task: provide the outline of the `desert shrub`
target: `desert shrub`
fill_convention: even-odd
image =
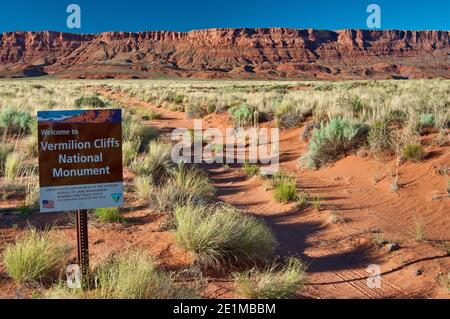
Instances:
[[[162,118],[162,115],[159,113],[155,111],[151,110],[144,110],[146,111],[141,111],[141,116],[143,120],[149,121],[157,120]]]
[[[376,121],[371,125],[368,136],[368,143],[371,151],[377,153],[390,150],[392,145],[391,140],[391,133],[386,122],[381,120]]]
[[[315,129],[309,145],[309,151],[303,158],[303,160],[308,167],[319,167],[328,163],[336,161],[338,159],[347,152],[358,147],[367,141],[367,134],[368,130],[366,126],[340,118],[333,118],[328,124],[322,123],[320,129]]]
[[[257,111],[253,110],[246,104],[240,104],[242,105],[232,107],[228,111],[234,124],[240,127],[244,127],[250,125],[255,124],[255,118],[257,119],[259,117]]]
[[[14,147],[12,145],[0,143],[0,176],[4,175],[5,170],[5,166],[7,159],[12,152],[14,151]]]
[[[298,111],[293,111],[289,113],[279,114],[278,113],[276,119],[277,123],[277,127],[282,128],[292,128],[297,127],[304,121],[304,117],[302,113]]]
[[[147,202],[148,202],[152,191],[153,191],[153,178],[150,176],[138,176],[134,181],[134,187],[137,197]]]
[[[129,140],[131,141],[127,141],[123,142],[122,148],[123,158],[123,162],[126,166],[130,165],[132,161],[138,157],[139,152],[140,142],[136,140]]]
[[[421,145],[419,144],[408,144],[404,146],[402,150],[402,154],[403,158],[409,161],[415,162],[419,162],[423,157],[424,155],[424,151]]]
[[[320,211],[322,206],[322,198],[319,196],[315,196],[310,199],[310,201],[311,205],[318,211]]]
[[[167,178],[169,174],[169,171],[173,165],[173,162],[171,158],[172,145],[156,141],[149,144],[149,148],[142,158],[140,157],[134,160],[131,164],[131,170],[138,175],[152,176],[154,183],[159,184],[163,183]]]
[[[421,113],[419,116],[419,126],[423,128],[430,127],[434,127],[435,123],[435,118],[434,114],[430,113]]]
[[[193,297],[193,293],[187,289],[175,284],[170,276],[156,270],[152,258],[142,251],[125,252],[118,256],[110,258],[94,271],[98,280],[98,287],[95,291],[95,297],[102,299],[167,299]]]
[[[274,198],[276,202],[282,203],[286,203],[292,200],[296,199],[297,192],[296,181],[295,177],[283,176],[285,177],[277,178],[274,184],[273,195]]]
[[[299,208],[303,208],[307,206],[310,202],[310,196],[309,194],[305,192],[300,192],[302,193],[297,194],[296,199],[297,205]]]
[[[244,171],[247,176],[255,176],[259,175],[260,169],[258,165],[256,164],[251,164],[247,161],[246,160],[242,167]]]
[[[185,111],[188,118],[201,118],[207,114],[207,110],[200,105],[196,104],[189,104],[185,106]]]
[[[15,153],[10,153],[6,159],[4,166],[4,175],[6,182],[10,182],[14,181],[17,177],[19,173],[20,168],[22,159],[22,157],[19,153],[13,152]]]
[[[13,244],[8,245],[3,252],[3,263],[9,276],[13,278],[17,283],[21,283],[31,282],[37,280],[41,277],[48,275],[59,266],[63,264],[68,252],[67,246],[60,244],[52,238],[50,230],[43,231],[39,231],[32,227]]]
[[[16,110],[16,109],[10,107],[4,109],[0,111],[0,133],[5,134],[27,134],[30,132],[29,127],[32,120],[31,116],[28,112]]]
[[[170,178],[168,178],[164,185],[158,186],[141,186],[140,193],[145,194],[143,197],[150,205],[154,209],[163,212],[171,212],[176,207],[180,205],[185,205],[189,203],[205,203],[208,196],[214,192],[214,188],[211,182],[205,173],[194,167],[188,167],[181,163],[177,167],[170,170]]]
[[[247,272],[234,274],[234,280],[237,287],[238,293],[244,297],[251,299],[288,299],[293,297],[304,287],[306,280],[306,267],[298,258],[290,257],[285,265],[281,265],[274,264],[262,270],[262,271],[255,268]]]
[[[215,190],[210,180],[206,174],[200,170],[195,167],[187,167],[182,161],[176,168],[171,170],[171,179],[167,182],[178,187],[178,191],[180,195],[184,193],[177,201],[189,201],[194,198],[202,198],[208,196]]]
[[[117,222],[121,222],[125,221],[118,207],[113,207],[111,208],[98,208],[94,210],[95,214],[99,221],[104,222],[108,222],[113,223]]]
[[[153,259],[143,251],[139,250],[134,251],[127,251],[118,255],[110,257],[96,268],[93,274],[96,279],[97,284],[97,288],[87,291],[83,291],[72,289],[68,289],[62,284],[57,285],[45,293],[45,298],[52,299],[156,299],[179,299],[192,298],[196,297],[194,290],[176,283],[171,275],[158,271],[155,267]]]
[[[388,114],[386,120],[391,123],[397,123],[401,124],[405,122],[408,118],[408,114],[404,111],[400,110],[391,110]]]
[[[139,152],[143,152],[147,148],[149,143],[153,140],[157,138],[159,133],[155,128],[146,125],[142,125],[136,118],[132,117],[126,117],[123,123],[123,138],[124,142],[140,143],[138,148]]]
[[[348,95],[341,95],[337,100],[337,105],[347,110],[354,116],[359,116],[362,112],[364,110],[365,106],[363,102],[359,96],[346,94]]]
[[[76,108],[88,107],[97,108],[104,108],[106,107],[106,103],[98,97],[94,96],[90,96],[92,97],[81,97],[77,99],[76,99],[74,103]]]
[[[176,239],[177,243],[194,254],[198,262],[207,266],[219,267],[225,263],[230,262],[230,263],[255,259],[262,260],[272,255],[277,245],[277,242],[268,226],[254,217],[242,213],[231,207],[223,205],[217,206],[203,206],[186,205],[175,208]]]

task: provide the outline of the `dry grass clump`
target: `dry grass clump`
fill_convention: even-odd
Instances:
[[[43,277],[47,276],[59,266],[63,265],[65,261],[69,250],[67,246],[56,241],[52,236],[51,230],[39,231],[34,228],[30,228],[13,244],[9,244],[5,249],[3,253],[3,263],[9,276],[13,278],[16,282],[21,284],[36,281]]]
[[[254,299],[286,299],[293,298],[304,287],[306,280],[306,266],[298,258],[290,257],[284,265],[280,265],[275,263],[262,270],[255,268],[247,272],[234,274],[234,280],[239,294],[245,298]]]
[[[254,217],[242,213],[231,207],[223,205],[215,206],[204,206],[186,205],[175,208],[176,240],[178,244],[193,253],[199,263],[206,266],[220,267],[228,263],[244,262],[250,260],[263,260],[272,255],[277,245],[277,242],[268,226]]]
[[[210,180],[206,174],[199,169],[193,166],[190,167],[181,162],[178,166],[169,168],[167,175],[162,183],[157,184],[152,176],[141,176],[136,179],[135,184],[136,194],[153,208],[162,212],[171,212],[175,206],[183,204],[205,202],[210,195],[214,192],[214,188]]]
[[[133,160],[130,166],[131,170],[135,173],[140,176],[151,176],[154,183],[159,184],[163,183],[167,178],[169,176],[169,172],[173,166],[173,162],[171,158],[172,146],[173,145],[169,144],[156,141],[150,143],[147,151],[144,155]]]
[[[65,288],[62,284],[57,285],[45,293],[45,298],[52,299],[178,299],[195,298],[196,294],[191,288],[175,283],[172,276],[156,269],[152,258],[143,251],[139,250],[127,251],[116,256],[112,256],[98,266],[94,271],[93,275],[96,279],[96,286],[92,290],[84,291]]]

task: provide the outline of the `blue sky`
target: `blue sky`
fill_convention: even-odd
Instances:
[[[411,29],[415,30],[430,29],[450,30],[450,0],[421,1],[417,0],[296,0],[249,0],[245,1],[227,0],[171,0],[159,1],[129,0],[125,1],[109,0],[71,0],[67,1],[41,0],[14,0],[3,6],[0,12],[0,32],[22,30],[31,31],[50,30],[83,33],[94,33],[104,31],[124,31],[169,30],[182,31],[218,27],[280,27],[325,29],[366,28],[367,6],[372,3],[380,4],[382,11],[382,29]],[[66,25],[66,8],[71,2],[81,6],[81,29],[69,29]]]

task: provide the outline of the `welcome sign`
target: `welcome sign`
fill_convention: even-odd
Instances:
[[[57,212],[108,207],[120,207],[124,205],[123,192],[122,146],[122,115],[120,109],[108,109],[106,110],[42,111],[38,112],[39,171],[40,179],[40,204],[41,212]]]

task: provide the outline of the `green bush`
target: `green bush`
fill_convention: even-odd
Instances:
[[[76,99],[74,103],[76,108],[88,107],[97,108],[104,108],[106,107],[106,103],[98,97],[94,96],[90,96],[92,97],[81,97],[77,99]]]
[[[261,271],[255,268],[247,272],[235,274],[234,279],[239,294],[246,298],[253,299],[287,299],[292,298],[304,287],[306,280],[306,267],[298,258],[290,257],[286,264],[281,266],[274,264]]]
[[[313,167],[317,168],[324,165],[335,161],[347,152],[358,147],[367,142],[367,135],[368,131],[367,127],[361,124],[355,123],[345,119],[339,118],[335,118],[330,120],[328,124],[322,123],[320,129],[314,129],[312,137],[309,146],[309,151],[302,159],[308,167]]]
[[[255,112],[258,112],[248,108],[250,107],[246,104],[240,104],[242,105],[232,107],[229,111],[228,111],[234,124],[240,127],[248,126],[249,125],[256,124],[255,121]]]
[[[420,127],[424,128],[427,127],[434,127],[435,123],[435,118],[434,114],[428,113],[423,113],[419,115],[419,123]]]
[[[108,222],[112,223],[119,222],[123,222],[124,220],[119,208],[115,207],[111,208],[98,208],[94,210],[95,214],[100,222]]]
[[[424,155],[424,151],[421,145],[419,144],[408,144],[404,146],[402,150],[402,154],[403,158],[409,161],[418,162],[422,159]]]
[[[184,248],[193,253],[199,263],[208,266],[219,267],[226,263],[234,263],[239,261],[258,260],[263,260],[272,255],[275,250],[277,243],[269,227],[254,217],[242,213],[231,207],[222,205],[218,206],[209,206],[205,205],[199,206],[188,205],[175,208],[176,241]]]
[[[256,164],[251,164],[247,161],[246,160],[242,167],[247,176],[255,176],[259,175],[260,169],[258,165]]]
[[[20,111],[13,108],[6,108],[0,111],[0,132],[3,134],[28,134],[30,131],[30,123],[32,122],[32,118],[30,114],[24,111]]]
[[[288,202],[296,199],[297,192],[296,179],[293,177],[282,177],[277,180],[274,184],[273,196],[276,202],[281,203],[286,203]]]
[[[3,252],[3,262],[7,272],[19,284],[35,281],[44,276],[48,275],[59,266],[63,264],[68,253],[67,246],[59,244],[52,238],[50,230],[44,231],[38,231],[33,227],[13,244],[8,245]]]

